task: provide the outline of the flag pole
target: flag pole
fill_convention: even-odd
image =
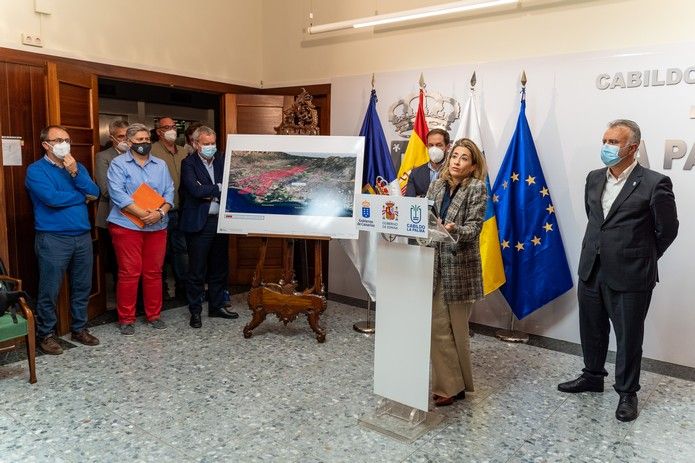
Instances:
[[[368,295],[367,304],[367,315],[366,320],[360,321],[353,324],[353,329],[358,332],[364,334],[375,334],[375,324],[372,318],[371,301],[371,299]]]
[[[353,324],[353,329],[360,333],[369,335],[375,333],[375,324],[371,314],[371,296],[368,295],[367,300],[367,315],[366,320],[358,321]],[[371,82],[371,87],[373,91],[375,87],[375,75],[376,74],[372,73]]]
[[[501,340],[506,342],[527,343],[529,340],[529,336],[527,333],[514,329],[515,316],[510,309],[510,316],[509,329],[505,330],[501,329],[496,331],[496,337]],[[520,80],[522,88],[522,100],[525,100],[525,89],[527,81],[527,77],[524,69]]]

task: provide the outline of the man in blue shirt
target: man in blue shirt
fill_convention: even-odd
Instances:
[[[70,139],[67,131],[61,126],[51,125],[42,130],[39,137],[46,152],[45,156],[31,164],[27,170],[25,184],[34,207],[35,233],[35,252],[38,258],[39,274],[39,285],[36,308],[37,316],[37,333],[40,351],[53,355],[62,354],[63,350],[56,337],[56,304],[64,273],[69,272],[70,287],[71,339],[89,346],[99,345],[99,340],[88,332],[86,328],[88,299],[91,291],[93,254],[92,248],[91,225],[89,221],[87,203],[99,197],[99,189],[83,165],[77,163],[70,153]]]

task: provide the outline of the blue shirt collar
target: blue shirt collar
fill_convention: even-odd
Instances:
[[[163,161],[158,158],[150,153],[148,159],[145,164],[146,165],[150,162],[152,162],[156,164]],[[133,153],[129,150],[124,153],[126,157],[126,161],[129,162],[136,162],[132,154]]]

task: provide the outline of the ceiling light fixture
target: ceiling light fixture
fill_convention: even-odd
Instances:
[[[307,33],[311,35],[322,33],[354,28],[362,28],[403,22],[439,16],[473,11],[483,9],[515,4],[514,5],[518,4],[520,0],[483,0],[473,1],[468,0],[453,2],[399,12],[378,15],[362,18],[319,25],[312,25],[307,28]]]

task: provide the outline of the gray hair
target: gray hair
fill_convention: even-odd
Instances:
[[[126,120],[120,119],[116,119],[118,120],[113,120],[109,125],[109,134],[113,135],[117,129],[124,128],[128,128],[129,124]]]
[[[47,141],[49,132],[52,129],[57,129],[65,131],[67,134],[67,130],[64,126],[60,125],[50,125],[41,130],[40,135],[40,141],[43,142]]]
[[[200,136],[201,135],[203,134],[216,136],[216,132],[211,128],[203,125],[203,126],[198,127],[193,133],[191,137],[192,141],[196,142],[197,143]]]
[[[618,119],[613,121],[608,124],[608,128],[623,127],[627,128],[631,132],[630,141],[629,139],[630,144],[640,144],[641,138],[641,131],[639,125],[635,122],[631,120],[623,119]]]
[[[141,123],[133,123],[127,127],[126,134],[126,138],[129,140],[135,136],[138,132],[144,131],[148,133],[149,136],[150,131],[147,126]]]

